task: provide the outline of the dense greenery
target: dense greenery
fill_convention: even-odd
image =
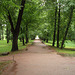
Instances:
[[[75,18],[74,19],[75,15],[75,11],[74,13],[75,9],[75,3],[74,5],[75,1],[71,0],[73,1],[67,0],[66,1],[64,0],[59,1],[61,0],[57,1],[59,2],[55,2],[51,3],[53,2],[47,0],[46,3],[48,4],[44,6],[47,8],[43,11],[47,10],[46,15],[43,22],[45,23],[41,26],[43,27],[40,26],[41,33],[39,34],[41,39],[43,39],[45,42],[45,39],[48,43],[48,40],[54,41],[53,42],[52,46],[56,45],[55,44],[56,41],[57,43],[57,47],[60,47],[60,45],[62,49],[64,47],[64,43],[66,39],[69,40],[74,40],[75,42],[75,20],[74,22]]]
[[[71,49],[75,49],[75,42],[74,41],[66,40],[65,39],[64,48],[70,49],[71,51]],[[42,41],[47,45],[52,46],[52,42],[54,42],[49,40],[48,43],[46,41]],[[55,41],[55,46],[56,48],[57,44]]]
[[[8,42],[11,48],[11,51],[15,51],[18,50],[18,44],[19,46],[18,39],[22,42],[23,42],[23,46],[24,45],[29,42],[29,39],[35,39],[35,36],[38,35],[39,35],[40,39],[44,40],[44,41],[48,42],[49,40],[52,41],[52,46],[57,46],[59,49],[59,47],[63,48],[65,43],[65,40],[68,40],[75,41],[75,0],[57,0],[59,1],[53,0],[17,0],[19,1],[15,0],[1,0],[0,3],[0,39],[3,43],[4,36],[6,40],[7,38],[7,44]],[[12,46],[9,42],[10,39],[12,42]]]
[[[6,52],[11,52],[12,44],[11,39],[8,44],[7,44],[6,40],[1,40],[0,43],[0,54]],[[29,40],[29,42],[30,43],[26,44],[26,46],[22,44],[23,43],[18,40],[18,44],[19,50],[20,51],[25,48],[26,48],[27,45],[32,44],[33,40]]]
[[[49,40],[49,42],[47,44],[46,41],[42,41],[47,45],[50,46],[50,50],[52,48],[54,50],[59,54],[63,56],[66,56],[75,57],[75,42],[74,41],[66,40],[64,44],[64,49],[61,49],[56,47],[57,45],[56,41],[55,43],[55,47],[52,47],[52,41]]]

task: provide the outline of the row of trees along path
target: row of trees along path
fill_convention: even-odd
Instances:
[[[12,46],[11,51],[15,51],[19,50],[18,47],[18,39],[23,42],[23,45],[25,45],[25,43],[28,43],[30,38],[33,39],[34,39],[36,35],[39,35],[40,39],[41,39],[47,42],[50,40],[52,41],[52,46],[56,46],[55,45],[59,48],[63,49],[65,45],[65,41],[68,40],[70,40],[75,41],[75,16],[74,18],[75,14],[75,0],[18,0],[20,1],[14,0],[2,0],[4,1],[0,1],[0,40],[3,40],[6,34],[7,43],[9,43],[9,40],[13,41],[12,42]],[[26,42],[24,40],[25,38]]]
[[[27,51],[23,51],[23,53],[21,53],[14,55],[14,58],[16,62],[14,65],[9,67],[8,70],[5,71],[3,75],[75,75],[75,58],[73,57],[74,58],[70,57],[72,58],[67,57],[63,57],[59,55],[57,55],[57,54],[53,49],[48,47],[39,40],[34,40],[34,41],[33,45],[29,46],[28,45],[28,49]],[[0,57],[0,61],[5,59],[6,60],[10,59],[11,61],[12,56],[13,55],[5,57]]]

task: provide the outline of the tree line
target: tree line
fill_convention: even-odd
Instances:
[[[44,10],[47,15],[42,19],[44,19],[44,23],[42,24],[45,24],[41,26],[43,26],[43,30],[40,30],[43,32],[40,34],[40,38],[44,40],[45,42],[45,39],[47,43],[49,41],[47,40],[52,40],[53,41],[52,46],[55,46],[55,42],[57,42],[57,46],[59,49],[59,47],[63,48],[64,46],[65,40],[75,40],[75,20],[74,22],[75,18],[74,19],[75,15],[75,3],[74,5],[75,1],[73,0],[72,1],[68,0],[64,1],[66,0],[60,0],[52,2],[53,1],[45,0],[45,4],[44,8],[46,8]]]
[[[65,47],[64,46],[64,43],[66,39],[73,40],[75,40],[74,35],[75,37],[75,17],[74,19],[75,13],[75,1],[73,0],[72,1],[68,0],[65,1],[65,0],[58,1],[54,0],[38,0],[40,1],[36,0],[18,0],[20,1],[14,0],[3,0],[3,1],[1,0],[0,3],[0,12],[1,10],[0,17],[1,15],[0,20],[0,40],[3,39],[3,31],[5,31],[7,36],[6,35],[7,41],[8,44],[10,39],[11,41],[12,39],[12,47],[11,51],[15,51],[18,50],[18,39],[23,42],[23,46],[24,45],[26,44],[24,43],[28,43],[30,38],[33,39],[35,39],[35,36],[38,35],[39,35],[40,39],[44,40],[44,41],[48,42],[48,40],[53,40],[53,42],[52,46],[55,46],[55,42],[57,42],[57,47],[59,48],[61,43],[61,48]],[[2,26],[4,24],[7,26]],[[26,42],[25,41],[26,39]]]

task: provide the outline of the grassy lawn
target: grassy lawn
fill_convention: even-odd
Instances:
[[[53,48],[60,54],[66,56],[75,56],[75,42],[68,40],[66,40],[65,44],[65,48],[64,49],[56,48],[57,47]],[[49,43],[43,42],[47,45],[48,45],[52,46],[52,41],[47,42]],[[56,44],[55,45],[56,47]]]
[[[0,53],[6,52],[10,52],[12,47],[12,42],[10,41],[7,45],[7,41],[5,40],[0,40]],[[23,43],[18,40],[18,44],[19,50],[26,48],[26,44],[24,47],[22,44]],[[29,43],[27,44],[31,44],[33,41],[34,40],[29,40]]]
[[[74,41],[66,40],[65,43],[65,48],[71,48],[75,49],[75,42]],[[52,47],[52,41],[50,41],[47,43],[45,42],[46,45],[51,45]],[[55,45],[56,47],[56,43],[55,41]]]
[[[55,48],[55,49],[58,53],[62,53],[71,55],[75,55],[75,50],[67,49],[63,49]]]
[[[65,44],[65,48],[75,48],[75,42],[73,41],[68,40],[68,42],[66,39]]]

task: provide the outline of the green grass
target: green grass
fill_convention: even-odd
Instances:
[[[56,48],[54,49],[58,52],[57,53],[63,56],[70,56],[75,57],[75,51],[73,50],[69,50]]]
[[[71,54],[75,54],[75,51],[71,50],[61,49],[55,48],[58,53],[66,53]]]
[[[74,41],[66,40],[65,43],[65,48],[75,48],[75,42]]]
[[[11,50],[12,45],[11,47],[11,40],[9,44],[8,42],[8,45],[6,40],[0,40],[0,53],[6,52],[10,52]]]
[[[74,41],[66,40],[64,45],[66,46],[63,48],[71,48],[75,49],[75,42]],[[51,45],[52,47],[52,41],[50,41],[47,43],[45,42],[46,45]],[[55,43],[55,48],[56,46],[56,41]],[[61,45],[61,44],[60,43],[60,45]]]
[[[53,47],[57,52],[59,54],[66,56],[75,56],[75,42],[74,41],[66,40],[65,44],[65,48],[64,49],[60,49],[60,48]],[[43,42],[47,45],[52,46],[52,41],[47,42],[49,43]],[[55,45],[56,47],[56,44]]]
[[[10,52],[12,47],[12,42],[10,41],[7,45],[7,41],[5,40],[0,40],[0,53],[6,52]],[[19,50],[26,48],[26,44],[24,47],[22,43],[22,41],[21,43],[18,39],[18,44]],[[29,40],[29,43],[27,44],[31,44],[33,41],[34,40]]]

